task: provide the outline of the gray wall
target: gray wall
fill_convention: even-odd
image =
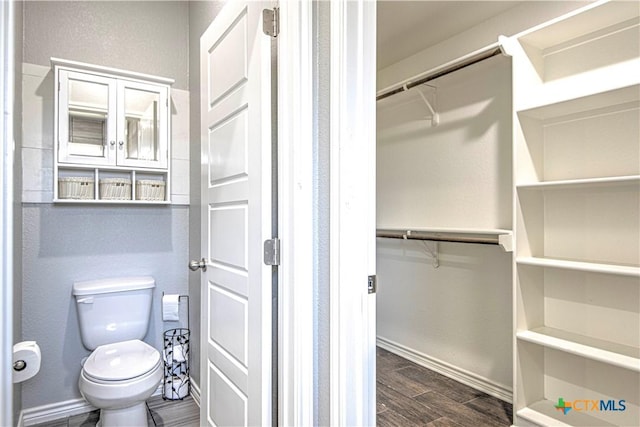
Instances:
[[[317,116],[314,153],[316,168],[314,172],[314,203],[317,209],[314,224],[317,234],[314,264],[315,323],[316,327],[314,345],[315,385],[314,383],[315,425],[324,426],[329,425],[330,417],[330,345],[330,267],[329,263],[330,249],[330,226],[329,222],[330,212],[330,131],[330,36],[330,2],[315,2],[314,37],[314,72],[317,78],[314,96],[314,100]]]
[[[25,204],[23,208],[23,260],[24,264],[23,307],[23,337],[38,341],[43,357],[40,374],[23,384],[23,407],[27,408],[80,397],[77,386],[82,358],[91,353],[83,347],[80,338],[75,304],[71,294],[73,281],[132,275],[152,275],[156,280],[152,320],[145,340],[157,348],[162,349],[162,330],[176,327],[174,323],[162,322],[159,303],[162,289],[168,293],[183,293],[186,289],[186,271],[188,240],[188,207],[114,207],[99,206],[81,207],[44,204]]]
[[[25,1],[24,6],[24,62],[42,65],[50,65],[50,57],[55,57],[161,76],[171,77],[176,80],[173,88],[188,89],[188,79],[188,2],[180,1],[121,1],[112,2],[90,1]]]
[[[200,71],[199,48],[200,37],[221,9],[224,3],[219,1],[191,1],[189,5],[189,80],[190,102],[190,122],[191,136],[190,153],[191,165],[190,172],[191,194],[189,222],[189,251],[190,259],[198,259],[202,258],[201,249],[200,227],[201,209],[200,176],[201,172],[200,165],[201,154],[200,149]],[[200,348],[199,344],[200,334],[200,286],[201,273],[189,273],[189,291],[191,302],[191,318],[192,340],[197,341],[197,346],[192,346],[191,378],[200,386]]]
[[[188,251],[189,207],[176,205],[155,207],[56,205],[45,203],[23,203],[22,234],[23,276],[22,287],[22,338],[39,341],[43,356],[41,372],[22,386],[22,409],[79,398],[77,382],[81,366],[79,361],[90,353],[81,344],[71,289],[73,281],[106,277],[148,274],[157,280],[151,327],[145,340],[161,350],[161,331],[177,326],[174,322],[162,322],[160,312],[160,293],[187,293],[188,272],[186,268]],[[174,88],[187,89],[188,73],[188,2],[24,2],[24,62],[48,66],[50,56],[175,78]],[[23,128],[42,129],[42,139],[50,139],[52,110],[23,122]],[[32,111],[31,106],[24,105],[25,110]]]

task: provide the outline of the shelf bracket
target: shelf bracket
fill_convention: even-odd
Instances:
[[[423,101],[427,107],[431,115],[431,116],[426,118],[431,120],[431,125],[434,127],[438,126],[439,122],[439,114],[435,110],[423,92],[422,93],[421,87],[414,87]],[[434,89],[434,99],[436,92],[436,88],[432,86],[424,84],[428,87]],[[406,84],[405,84],[403,89],[408,90]]]
[[[433,268],[438,268],[439,266],[439,246],[437,241],[422,241],[424,247],[429,256],[432,258],[432,264]]]
[[[502,234],[498,236],[498,243],[502,249],[506,252],[513,252],[513,235],[511,234]]]

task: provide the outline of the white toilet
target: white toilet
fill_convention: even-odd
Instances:
[[[146,335],[149,323],[153,289],[156,283],[152,277],[145,276],[75,282],[73,286],[73,294],[76,300],[82,342],[86,348],[93,351],[84,363],[79,380],[79,389],[84,398],[91,404],[101,410],[98,426],[106,427],[117,426],[147,426],[147,415],[145,402],[157,388],[162,378],[163,370],[160,354],[156,349],[140,340]]]

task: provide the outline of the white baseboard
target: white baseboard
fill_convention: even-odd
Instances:
[[[20,422],[23,424],[18,424],[18,427],[27,427],[46,422],[54,421],[90,412],[97,409],[91,405],[82,398],[78,398],[60,402],[54,403],[31,408],[21,411],[20,416]],[[161,395],[163,390],[161,383],[151,396],[156,396]]]
[[[82,398],[78,398],[56,403],[49,404],[27,409],[22,411],[20,417],[23,421],[23,426],[26,427],[46,422],[54,421],[81,414],[93,411],[96,409]]]
[[[201,394],[200,389],[198,384],[194,381],[193,377],[190,377],[190,382],[191,388],[190,386],[191,395],[195,403],[200,407],[200,406],[201,400],[200,402]]]
[[[381,337],[377,337],[377,345],[382,348],[400,356],[417,364],[425,367],[468,386],[512,404],[512,389],[506,387],[491,380],[429,356],[418,351],[392,341]]]

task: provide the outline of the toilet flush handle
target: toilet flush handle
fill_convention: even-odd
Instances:
[[[84,297],[86,298],[81,298],[77,299],[77,303],[87,304],[91,304],[94,302],[94,298],[92,297]]]

